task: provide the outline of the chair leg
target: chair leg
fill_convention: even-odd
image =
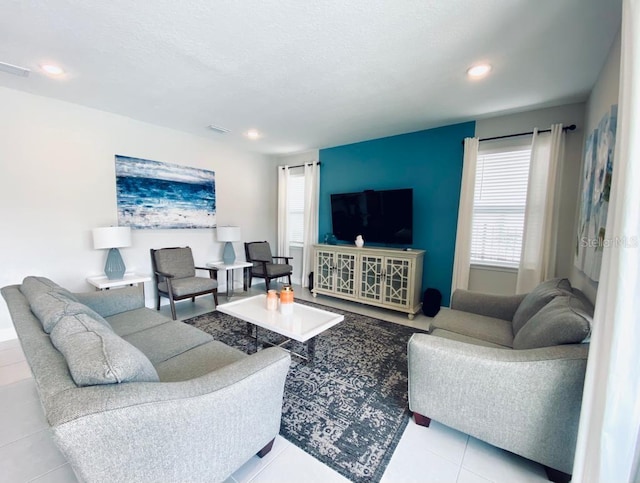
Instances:
[[[265,283],[267,292],[270,288],[270,282],[269,278],[265,278]]]
[[[291,278],[291,274],[289,274],[288,277],[288,283],[291,287],[292,283]]]
[[[174,303],[173,297],[170,297],[170,304],[172,315],[172,319],[175,320],[177,319],[175,305],[175,301]]]
[[[218,296],[217,289],[214,289],[213,291],[214,303],[214,307],[218,305]]]
[[[157,299],[156,310],[160,311],[160,295],[157,295]]]

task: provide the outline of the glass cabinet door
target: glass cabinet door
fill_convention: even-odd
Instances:
[[[385,304],[392,304],[400,306],[407,306],[410,302],[409,292],[411,261],[407,259],[399,259],[387,258],[385,261],[384,299],[383,300]]]
[[[314,286],[319,289],[329,290],[333,290],[334,286],[333,268],[334,266],[334,252],[318,250],[316,253],[316,268],[314,276]]]
[[[359,289],[359,297],[365,299],[376,301],[381,301],[382,297],[383,263],[384,259],[381,257],[366,255],[362,255],[360,266],[361,277]]]
[[[356,257],[354,254],[344,253],[336,253],[335,260],[335,292],[347,295],[355,295],[356,283],[356,275],[355,271],[356,265]]]

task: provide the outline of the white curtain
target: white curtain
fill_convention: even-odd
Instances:
[[[308,278],[309,274],[313,269],[313,245],[318,243],[318,224],[319,202],[319,175],[320,165],[316,162],[304,165],[304,178],[305,182],[304,193],[303,251],[302,272],[302,287],[308,287]]]
[[[290,171],[288,166],[278,166],[278,202],[277,225],[277,256],[289,256],[289,249],[288,212],[288,187]]]
[[[623,5],[620,87],[617,135],[613,166],[613,175],[606,230],[606,239],[609,243],[604,245],[602,269],[597,296],[593,330],[589,355],[573,474],[573,480],[581,482],[640,482],[638,469],[640,430],[640,192],[637,185],[640,178],[640,57],[640,0],[624,0]]]
[[[535,129],[533,135],[524,224],[521,256],[516,285],[516,293],[526,293],[531,291],[541,282],[555,276],[557,231],[557,196],[558,184],[564,152],[564,132],[561,124],[553,124],[551,128],[551,134],[541,134]]]
[[[456,236],[451,295],[457,289],[467,289],[469,281],[472,225],[476,170],[479,144],[479,139],[475,137],[464,139],[464,153],[462,177]]]

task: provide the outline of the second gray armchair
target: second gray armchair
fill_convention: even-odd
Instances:
[[[175,301],[190,298],[194,301],[196,296],[208,294],[213,294],[215,305],[218,305],[217,290],[218,284],[215,270],[204,267],[196,267],[190,247],[171,247],[173,248],[151,249],[152,266],[156,282],[157,298],[157,310],[160,310],[160,300],[161,296],[169,298],[173,320],[176,320]],[[209,271],[209,278],[196,276],[196,269]]]
[[[249,276],[249,286],[251,286],[252,277],[265,278],[266,289],[269,290],[270,280],[282,277],[287,277],[289,285],[291,282],[291,275],[293,268],[289,263],[292,257],[284,256],[273,256],[271,250],[269,243],[266,241],[250,242],[245,243],[245,252],[247,261],[252,263]],[[277,262],[282,260],[282,264]]]

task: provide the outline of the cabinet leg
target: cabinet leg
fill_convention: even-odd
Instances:
[[[415,314],[409,313],[408,315],[408,319],[410,320],[414,320],[415,316]]]

